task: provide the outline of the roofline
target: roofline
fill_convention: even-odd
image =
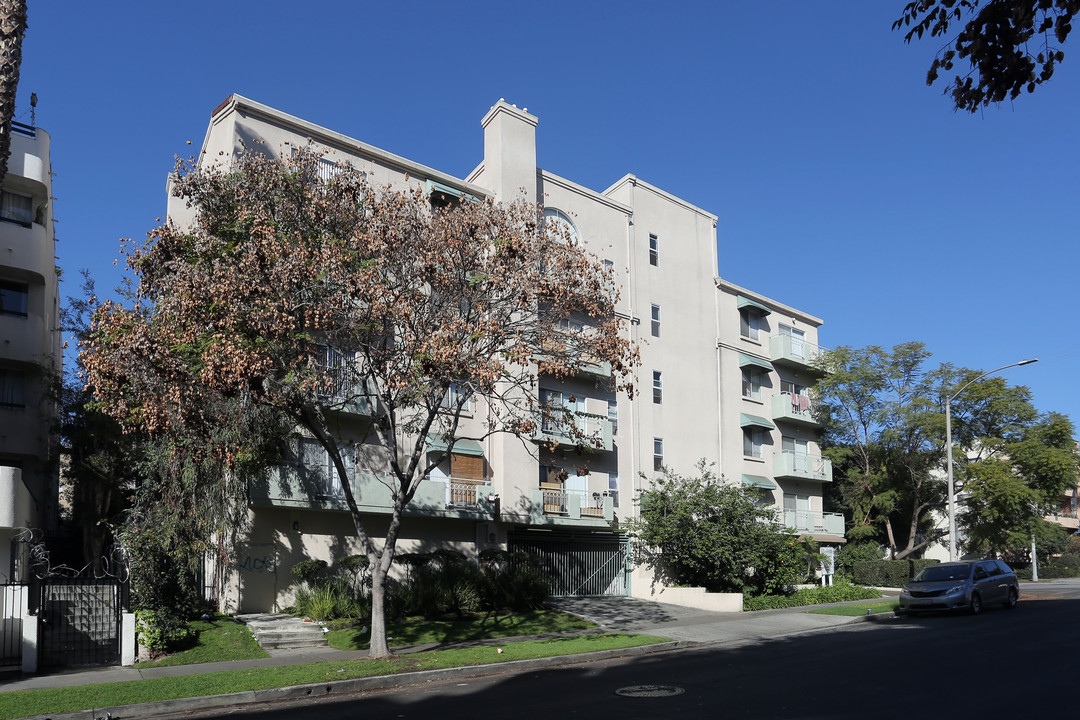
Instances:
[[[593,190],[537,167],[537,176],[546,183],[548,182],[589,198],[627,215],[633,215],[632,208]]]
[[[485,198],[491,196],[491,192],[484,188],[443,172],[416,162],[266,105],[234,93],[212,111],[210,123],[201,149],[206,150],[212,127],[227,114],[241,110],[278,124],[296,129],[312,139],[343,150],[369,157],[419,179],[430,179],[476,197]]]
[[[628,183],[645,189],[683,208],[700,215],[710,220],[714,226],[718,223],[718,216],[690,203],[639,178],[629,172],[601,193],[605,195],[613,192],[623,185]]]
[[[819,327],[825,323],[822,319],[779,302],[768,297],[725,280],[720,277],[716,277],[715,281],[716,289],[742,295],[815,326]]]

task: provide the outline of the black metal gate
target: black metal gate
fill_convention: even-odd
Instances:
[[[50,578],[41,581],[38,614],[40,629],[39,661],[42,666],[66,666],[114,664],[120,662],[120,643],[123,611],[127,603],[127,584],[112,578],[98,579],[72,578]]]
[[[22,583],[0,583],[0,665],[17,665],[21,663],[23,634],[22,627],[22,615],[26,600],[28,591],[27,585]]]
[[[524,533],[509,535],[508,544],[510,552],[525,552],[537,558],[549,578],[551,595],[558,597],[597,596],[624,596],[629,594],[629,544],[627,539],[621,536],[605,537],[538,537]]]

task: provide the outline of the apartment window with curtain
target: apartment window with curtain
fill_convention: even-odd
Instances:
[[[15,223],[27,227],[31,227],[33,218],[31,197],[4,190],[0,196],[0,220]]]
[[[755,308],[748,307],[740,309],[740,333],[742,337],[753,340],[758,340],[759,336],[761,313]]]
[[[762,449],[764,438],[764,432],[761,428],[753,427],[743,428],[744,442],[744,457],[762,458]]]
[[[663,400],[663,392],[662,373],[659,371],[653,371],[653,400],[654,404],[662,404]]]
[[[761,391],[762,371],[755,367],[744,367],[742,370],[742,393],[743,397],[756,400],[760,400],[761,396]]]
[[[653,467],[654,471],[662,471],[664,466],[664,442],[662,438],[654,438],[653,443]]]
[[[4,279],[0,279],[0,315],[28,318],[28,284]]]
[[[651,336],[657,338],[661,337],[661,309],[659,305],[653,304],[651,307]]]
[[[10,369],[0,368],[0,409],[20,410],[25,409],[25,374],[21,371]]]
[[[653,266],[658,266],[658,236],[654,234],[649,234],[649,264]]]

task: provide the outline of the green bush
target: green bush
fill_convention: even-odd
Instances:
[[[882,597],[882,593],[874,588],[863,587],[844,582],[839,582],[832,586],[802,589],[790,594],[780,595],[744,596],[743,603],[744,611],[752,611],[784,608],[878,598]]]
[[[852,563],[852,580],[855,584],[882,587],[902,587],[913,577],[916,572],[927,564],[932,564],[936,561],[918,560],[863,560]]]
[[[1039,575],[1041,579],[1068,578],[1080,577],[1080,557],[1073,555],[1063,555],[1059,557],[1052,558],[1048,561],[1040,561],[1038,568]],[[1028,571],[1030,577],[1030,568]]]
[[[343,578],[337,578],[331,581],[320,584],[314,587],[303,586],[296,593],[294,609],[297,613],[319,621],[326,621],[344,618],[354,618],[359,619],[367,616],[366,607],[370,608],[370,603],[362,603],[354,594],[347,580]]]
[[[165,653],[184,649],[193,644],[196,638],[195,632],[180,615],[166,610],[136,610],[137,644],[152,651]]]

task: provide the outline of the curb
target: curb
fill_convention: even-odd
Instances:
[[[31,716],[23,720],[96,720],[103,717],[121,718],[218,708],[260,702],[271,702],[384,689],[439,680],[481,676],[504,671],[556,667],[566,664],[569,658],[574,662],[581,662],[648,655],[691,647],[698,644],[688,641],[672,641],[628,648],[500,663],[368,677],[278,688],[152,702],[132,705],[107,707],[63,713]]]

